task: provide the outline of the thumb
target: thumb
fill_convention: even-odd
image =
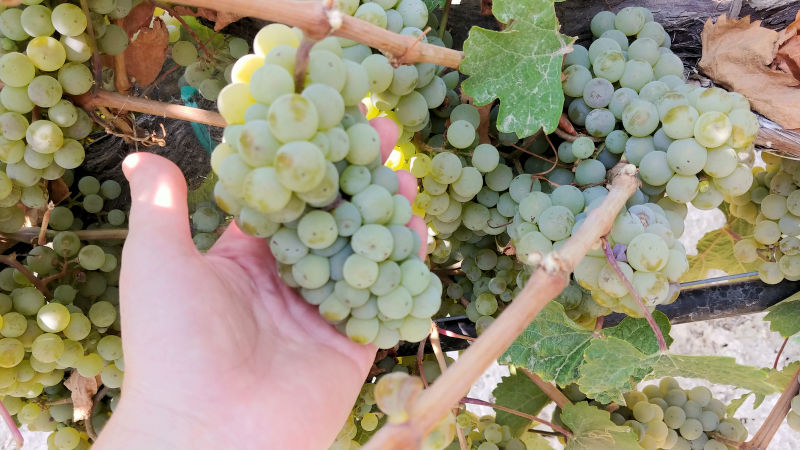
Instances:
[[[130,184],[132,202],[129,223],[129,233],[126,245],[140,249],[146,252],[153,251],[161,255],[166,253],[171,255],[197,253],[196,249],[192,241],[189,224],[186,181],[181,171],[174,163],[158,155],[140,152],[129,155],[122,163],[123,171]]]

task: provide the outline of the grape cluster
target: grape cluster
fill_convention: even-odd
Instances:
[[[730,214],[754,225],[752,236],[744,236],[734,244],[734,254],[738,261],[746,264],[759,262],[759,276],[764,283],[775,284],[785,279],[792,280],[800,279],[800,228],[800,161],[784,158],[762,151],[762,156],[767,168],[753,167],[753,185],[747,192],[730,200]]]
[[[430,317],[440,308],[441,282],[418,257],[419,237],[405,226],[413,217],[409,201],[398,193],[398,175],[381,164],[379,136],[357,107],[368,91],[367,71],[359,64],[341,59],[326,40],[311,49],[304,89],[297,95],[293,76],[298,35],[285,25],[272,24],[259,31],[248,64],[234,66],[234,79],[249,79],[249,83],[234,83],[223,88],[217,106],[230,125],[226,128],[224,141],[212,153],[212,166],[220,180],[215,189],[216,202],[226,212],[236,216],[237,224],[248,234],[270,238],[270,247],[279,265],[279,272],[286,283],[299,289],[302,296],[311,304],[318,305],[323,318],[340,325],[351,339],[389,349],[400,340],[419,341],[429,333]],[[245,67],[251,74],[245,77]]]
[[[525,450],[529,448],[521,437],[515,437],[508,426],[497,424],[495,420],[497,416],[491,415],[478,416],[462,407],[462,409],[456,417],[456,423],[464,432],[467,448],[474,448],[480,450]],[[454,441],[454,449],[458,443]]]
[[[209,202],[205,202],[197,205],[191,215],[191,227],[193,240],[197,249],[203,252],[208,251],[218,239],[220,235],[219,230],[226,220],[226,214],[213,203]]]
[[[0,174],[0,206],[3,210],[0,231],[13,232],[20,228],[24,219],[23,212],[13,206],[20,202],[31,208],[39,208],[48,202],[45,188],[40,180],[57,180],[68,169],[74,169],[84,161],[85,153],[81,141],[92,131],[93,121],[83,110],[74,106],[67,96],[84,94],[93,86],[94,78],[87,64],[92,55],[91,39],[87,34],[88,19],[78,4],[63,2],[51,8],[40,2],[26,2],[18,7],[4,8],[0,16],[0,32],[4,37],[0,60],[0,80],[4,85],[0,93],[0,159],[4,169]],[[132,0],[106,0],[88,2],[94,32],[101,52],[110,55],[120,54],[128,44],[128,34],[120,27],[107,21],[124,17],[132,7]]]
[[[234,81],[232,77],[234,64],[250,52],[250,47],[247,41],[239,37],[228,36],[223,34],[216,34],[199,48],[197,44],[178,20],[167,12],[161,10],[161,15],[156,14],[166,25],[169,32],[169,41],[171,45],[170,57],[174,63],[183,68],[183,77],[187,84],[197,89],[200,94],[207,100],[216,101],[220,92],[225,85]]]
[[[564,80],[562,84],[565,95],[569,97],[567,111],[573,123],[585,128],[589,135],[603,139],[605,150],[615,155],[624,155],[627,161],[638,166],[643,184],[641,190],[649,196],[666,195],[675,202],[690,203],[700,209],[714,209],[724,201],[746,193],[752,182],[750,167],[740,162],[739,153],[752,153],[752,145],[759,128],[757,118],[750,110],[749,102],[742,95],[714,87],[710,88],[695,87],[684,82],[682,61],[669,49],[670,37],[645,8],[627,7],[615,14],[608,11],[599,12],[592,20],[591,27],[595,39],[588,48],[576,45],[573,52],[565,58]],[[559,148],[560,161],[571,163],[590,157],[595,151],[590,138],[585,137]]]
[[[51,213],[50,226],[57,231],[50,246],[35,246],[21,262],[30,275],[37,278],[37,285],[17,268],[8,267],[0,271],[0,391],[3,404],[19,424],[26,424],[30,430],[50,432],[48,446],[60,449],[89,448],[88,436],[82,431],[83,425],[73,421],[73,405],[59,400],[71,398],[63,383],[72,372],[88,378],[99,376],[110,396],[100,400],[91,419],[96,430],[101,429],[118,400],[124,372],[118,308],[121,241],[106,241],[84,242],[73,230],[111,227],[118,210],[103,211],[103,202],[120,196],[121,186],[113,181],[100,182],[94,177],[84,177],[78,181],[78,193],[63,206],[56,207]],[[38,288],[41,283],[47,290],[47,294]],[[127,216],[122,213],[121,226]],[[71,182],[71,171],[65,178]]]
[[[700,386],[687,390],[682,389],[674,378],[663,378],[659,384],[646,386],[642,391],[631,391],[625,395],[626,406],[611,414],[612,421],[620,425],[630,426],[639,436],[639,444],[646,449],[660,449],[687,450],[697,448],[708,450],[727,450],[727,445],[715,439],[711,433],[715,433],[730,441],[742,442],[747,439],[748,432],[739,420],[726,416],[724,404],[718,400],[713,398],[710,389]]]
[[[786,419],[787,423],[791,429],[797,432],[800,432],[800,394],[792,398],[791,404],[791,408],[788,414]],[[800,382],[800,377],[796,381]]]

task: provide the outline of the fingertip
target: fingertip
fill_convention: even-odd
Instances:
[[[399,184],[398,193],[402,195],[409,200],[410,203],[413,203],[416,197],[418,192],[417,179],[409,172],[405,170],[397,170],[396,172]]]
[[[427,256],[427,227],[423,219],[416,215],[412,217],[407,226],[411,229],[417,233],[420,237],[421,244],[418,253],[419,257],[424,261]]]
[[[382,160],[386,161],[391,153],[396,144],[400,134],[399,126],[389,118],[375,118],[369,122],[378,133],[380,138],[380,149]]]

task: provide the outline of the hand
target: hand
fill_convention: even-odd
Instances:
[[[168,160],[152,154],[139,153],[128,156],[122,167],[130,182],[133,201],[130,219],[130,233],[123,250],[120,286],[120,303],[126,372],[119,405],[97,442],[97,448],[130,449],[204,448],[223,449],[325,449],[332,443],[350,411],[374,359],[376,347],[355,344],[322,319],[317,310],[280,280],[266,240],[248,236],[232,224],[208,253],[200,254],[195,248],[190,235],[185,182],[180,170]],[[397,139],[397,127],[387,119],[372,121],[381,136],[383,158],[387,157]],[[411,174],[401,174],[401,193],[413,201],[417,185]],[[411,227],[424,232],[424,223],[416,216]]]

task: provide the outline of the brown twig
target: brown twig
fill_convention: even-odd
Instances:
[[[557,406],[563,409],[566,405],[571,405],[571,401],[554,385],[545,381],[536,374],[522,367],[516,367],[516,370],[521,372],[534,382],[549,398],[555,402]]]
[[[607,239],[604,235],[601,239],[604,252],[607,260],[630,294],[640,307],[645,318],[656,336],[660,352],[667,352],[667,346],[663,334],[654,319],[650,311],[646,306],[640,296],[626,276],[622,271],[619,266]]]
[[[224,128],[227,124],[223,117],[218,113],[185,106],[154,101],[142,98],[129,96],[103,90],[99,90],[96,96],[86,95],[72,97],[76,103],[85,109],[92,109],[100,107],[105,107],[120,110],[133,111],[162,117],[166,117]]]
[[[432,348],[441,372],[442,374],[447,370],[447,366],[439,337],[438,328],[435,323],[431,322],[431,328],[430,339]],[[460,450],[468,450],[468,446],[466,440],[463,429],[457,426],[456,429]],[[459,412],[459,408],[457,406],[452,409],[452,413],[457,416]]]
[[[783,342],[777,354],[773,365],[773,369],[777,369],[780,359],[781,356],[789,340],[788,336]]]
[[[353,40],[395,56],[403,55],[402,63],[407,64],[418,62],[425,62],[453,68],[458,68],[463,58],[463,52],[420,42],[413,36],[400,35],[358,19],[327,9],[322,2],[308,2],[299,7],[294,0],[229,0],[222,2],[215,0],[181,0],[177,3],[220,11],[282,23],[302,29],[309,38],[319,41],[330,34]]]
[[[739,449],[746,450],[753,450],[766,449],[791,408],[791,401],[798,393],[800,389],[800,385],[797,381],[798,376],[800,376],[800,367],[797,368],[791,379],[767,418],[758,431],[751,440],[741,445]]]
[[[558,128],[555,130],[555,134],[560,138],[568,142],[573,142],[580,136],[574,136]]]
[[[131,89],[131,83],[128,75],[126,63],[125,54],[123,53],[114,56],[114,63],[115,77],[114,81],[117,92],[124,94],[128,94]],[[114,23],[120,27],[124,27],[124,19],[115,19]]]
[[[0,263],[5,264],[16,269],[26,277],[33,285],[36,289],[40,291],[43,295],[49,299],[52,298],[52,294],[45,284],[39,279],[26,267],[16,259],[16,252],[9,255],[0,255]]]
[[[731,440],[723,436],[717,432],[707,432],[708,436],[728,446],[732,447],[736,449],[740,449],[744,443],[740,442]]]
[[[461,398],[461,403],[472,404],[490,407],[497,410],[502,411],[540,423],[546,425],[569,439],[573,436],[571,432],[562,427],[544,419],[539,418],[539,417],[518,411],[499,405],[489,402],[477,399],[467,397]]]
[[[52,210],[54,209],[54,204],[52,201],[48,203],[48,207],[43,216],[42,221],[41,228],[38,237],[38,245],[42,246],[47,244],[47,233],[46,233],[50,218]]]
[[[525,329],[538,312],[568,284],[570,274],[600,237],[608,233],[617,214],[639,185],[635,165],[621,164],[611,170],[613,180],[610,189],[601,206],[591,211],[581,226],[563,246],[544,257],[520,293],[508,307],[459,358],[435,383],[421,393],[411,408],[408,421],[396,424],[387,424],[362,448],[387,450],[413,447],[418,445],[454,403],[464,396],[475,381],[514,341]]]
[[[121,240],[126,239],[128,233],[128,229],[95,229],[91,230],[84,230],[72,231],[82,240]],[[28,228],[24,228],[15,233],[0,233],[0,237],[18,242],[32,243],[39,235],[41,231],[41,227],[32,227]],[[47,238],[52,239],[58,232],[51,230],[47,230]]]

